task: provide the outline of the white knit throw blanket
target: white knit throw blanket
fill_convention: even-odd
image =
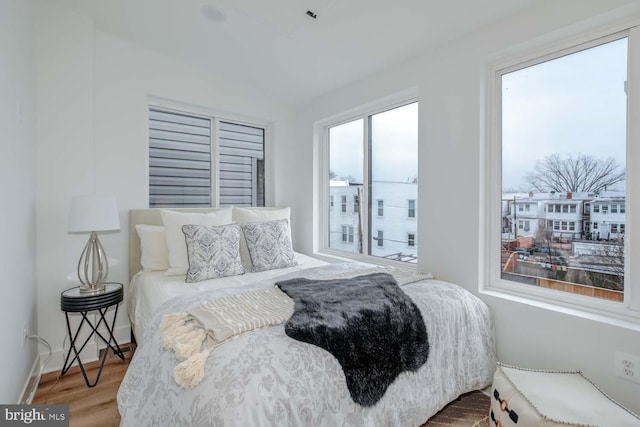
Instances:
[[[160,326],[162,339],[164,348],[174,352],[177,359],[181,361],[174,369],[174,379],[182,388],[190,388],[199,384],[204,376],[204,366],[211,351],[223,343],[243,333],[282,323],[291,317],[294,305],[293,300],[277,288],[251,290],[205,301],[190,311],[183,313],[172,313],[164,316]]]

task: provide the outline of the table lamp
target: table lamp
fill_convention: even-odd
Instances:
[[[87,293],[99,293],[104,291],[105,287],[104,283],[108,274],[108,262],[106,254],[98,238],[97,232],[118,231],[120,228],[118,211],[115,197],[99,196],[74,196],[71,203],[68,231],[70,233],[90,233],[90,236],[80,256],[77,269],[78,277],[81,283],[80,292]]]

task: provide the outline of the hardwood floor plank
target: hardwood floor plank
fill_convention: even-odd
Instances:
[[[33,404],[69,404],[70,427],[91,427],[95,426],[106,427],[117,427],[120,422],[120,417],[117,407],[116,399],[117,391],[128,367],[133,354],[131,347],[126,344],[122,346],[125,356],[124,362],[110,351],[108,355],[100,379],[94,388],[87,387],[79,367],[73,367],[63,376],[59,376],[60,372],[54,372],[43,375],[33,400]],[[100,360],[85,365],[89,382],[94,382],[99,370]]]

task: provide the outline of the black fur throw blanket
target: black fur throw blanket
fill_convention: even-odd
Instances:
[[[374,405],[385,393],[387,388],[402,371],[417,371],[426,361],[429,351],[428,337],[420,311],[410,298],[401,290],[393,276],[386,273],[375,273],[347,279],[315,280],[300,278],[275,283],[279,288],[294,300],[294,313],[285,325],[285,333],[292,338],[318,346],[330,352],[341,364],[351,396],[355,402],[365,407]]]

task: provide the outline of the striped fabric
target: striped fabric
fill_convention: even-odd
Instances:
[[[275,288],[252,290],[205,301],[188,313],[202,325],[208,335],[214,341],[213,348],[235,336],[247,332],[269,326],[282,323],[291,317],[294,305],[293,300],[280,290]]]

